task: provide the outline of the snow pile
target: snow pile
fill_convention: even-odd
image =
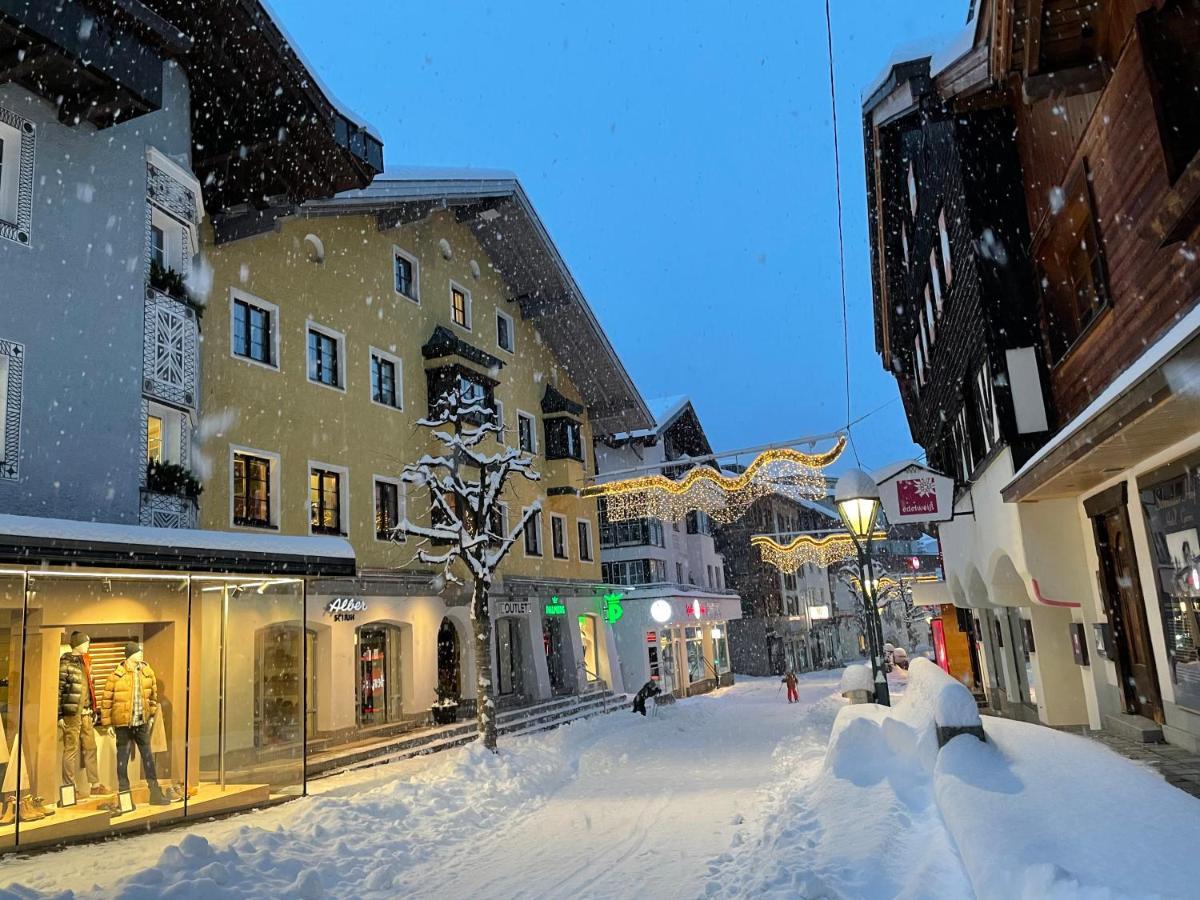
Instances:
[[[930,660],[923,658],[914,658],[910,664],[908,672],[909,686],[905,696],[908,701],[927,705],[936,725],[943,727],[961,728],[978,727],[982,724],[975,699],[967,688]]]
[[[874,687],[870,665],[864,664],[854,664],[846,667],[841,678],[839,690],[842,694],[858,690],[873,692]]]
[[[957,846],[975,891],[980,898],[1053,897],[1195,897],[1200,883],[1200,801],[1168,784],[1158,774],[1122,758],[1095,741],[1037,725],[990,718],[987,723],[988,744],[962,737],[950,741],[938,757],[934,779],[936,802]]]

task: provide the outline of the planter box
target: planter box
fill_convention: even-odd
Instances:
[[[430,708],[434,724],[441,725],[454,724],[458,719],[459,706],[438,706],[436,705]]]

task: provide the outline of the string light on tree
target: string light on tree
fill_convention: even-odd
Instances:
[[[776,493],[796,500],[819,499],[827,494],[828,486],[821,470],[838,459],[846,445],[846,438],[840,435],[835,446],[825,453],[811,454],[788,448],[775,448],[764,451],[738,476],[727,475],[710,465],[698,465],[677,480],[656,474],[593,485],[582,490],[582,497],[604,498],[609,521],[624,521],[646,517],[677,521],[693,511],[700,511],[723,523],[730,523],[741,517],[757,499]]]

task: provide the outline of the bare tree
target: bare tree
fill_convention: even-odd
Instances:
[[[516,475],[529,481],[541,480],[530,456],[519,449],[504,445],[504,428],[495,421],[494,410],[481,395],[461,395],[458,390],[450,390],[437,401],[432,416],[418,420],[444,446],[441,455],[426,455],[403,469],[400,481],[429,490],[431,505],[431,525],[417,525],[405,517],[392,532],[396,541],[412,537],[445,546],[443,550],[420,548],[415,557],[423,563],[440,567],[447,582],[462,583],[453,570],[457,561],[465,566],[472,585],[471,618],[474,626],[478,730],[485,747],[495,752],[497,744],[494,686],[492,676],[490,590],[498,567],[529,522],[541,512],[541,500],[534,500],[511,530],[504,535],[500,499],[509,478]],[[494,437],[498,446],[494,453],[481,448]]]

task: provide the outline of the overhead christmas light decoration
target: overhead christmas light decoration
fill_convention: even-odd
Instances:
[[[794,574],[807,564],[812,564],[820,568],[827,568],[839,562],[854,558],[857,551],[853,540],[848,532],[838,532],[821,536],[804,534],[797,536],[786,544],[781,544],[769,535],[756,535],[751,538],[751,545],[757,547],[764,562],[777,568],[785,574]],[[886,539],[886,532],[876,532],[873,537],[874,541]]]
[[[582,497],[605,498],[608,521],[624,521],[641,518],[654,518],[677,521],[693,511],[702,511],[719,522],[730,523],[741,517],[755,501],[767,495],[777,494],[796,499],[820,499],[828,494],[828,486],[821,470],[838,459],[847,444],[844,434],[828,452],[810,455],[790,448],[775,448],[761,452],[741,474],[734,476],[726,475],[710,465],[697,465],[679,480],[656,474],[593,485],[582,490]]]

